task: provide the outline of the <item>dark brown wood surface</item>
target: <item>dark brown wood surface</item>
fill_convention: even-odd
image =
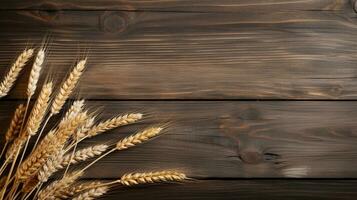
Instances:
[[[82,83],[82,93],[94,99],[356,99],[357,94],[356,67],[357,56],[356,16],[352,6],[346,2],[339,10],[317,11],[313,10],[291,11],[283,9],[272,12],[271,7],[263,7],[258,11],[246,8],[242,11],[230,13],[212,12],[205,13],[195,12],[136,12],[114,11],[39,11],[35,10],[1,11],[0,26],[4,27],[0,33],[0,71],[2,75],[18,52],[27,46],[40,43],[47,34],[51,37],[50,54],[48,60],[50,71],[60,77],[67,72],[71,64],[80,56],[89,55],[89,67]],[[19,98],[26,82],[22,82],[10,97]]]
[[[5,74],[9,65],[20,51],[29,46],[37,47],[45,38],[49,38],[50,44],[44,73],[59,83],[75,61],[88,55],[88,67],[74,98],[86,98],[90,108],[101,107],[101,118],[108,118],[119,113],[141,111],[148,116],[143,122],[114,131],[84,142],[83,146],[97,142],[113,142],[142,128],[158,123],[169,124],[166,135],[127,151],[116,152],[91,168],[84,177],[114,179],[127,172],[167,169],[180,169],[197,180],[179,184],[125,189],[119,188],[108,195],[107,199],[355,199],[357,183],[357,69],[357,3],[353,0],[193,0],[177,0],[127,1],[121,0],[83,1],[56,0],[44,1],[2,0],[0,7],[0,75]],[[9,97],[0,101],[0,124],[6,128],[16,104],[23,100],[27,77],[28,67]]]

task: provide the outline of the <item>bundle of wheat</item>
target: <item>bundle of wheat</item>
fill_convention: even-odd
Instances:
[[[112,144],[97,144],[78,150],[77,145],[84,140],[98,135],[112,129],[135,123],[143,118],[142,113],[133,113],[117,116],[94,125],[96,114],[85,109],[85,100],[74,101],[61,120],[53,127],[47,127],[51,130],[41,138],[50,119],[60,112],[71,95],[85,69],[87,59],[80,60],[74,67],[62,84],[54,96],[53,81],[48,81],[43,85],[33,106],[30,106],[32,98],[36,91],[46,55],[46,48],[42,48],[37,51],[32,67],[26,92],[27,98],[26,104],[20,104],[15,111],[9,127],[5,135],[5,142],[0,157],[3,161],[0,170],[0,200],[7,199],[68,199],[85,200],[94,199],[101,196],[116,185],[129,186],[140,184],[163,182],[178,182],[187,179],[184,173],[173,171],[165,171],[142,173],[131,173],[124,175],[118,180],[110,182],[102,182],[98,181],[84,182],[79,181],[88,168],[112,152],[128,149],[158,136],[162,133],[163,127],[159,126],[150,127]],[[32,57],[36,49],[25,49],[14,63],[0,85],[0,98],[6,96],[13,86],[21,71]],[[71,166],[90,159],[94,159],[79,170],[68,172]],[[51,175],[62,172],[62,178],[55,178]],[[29,145],[31,140],[35,141],[33,147]],[[30,152],[26,157],[24,152]]]

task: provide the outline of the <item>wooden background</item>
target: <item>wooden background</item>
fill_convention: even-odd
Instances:
[[[151,142],[124,152],[113,154],[91,168],[86,175],[86,179],[97,178],[114,179],[127,172],[135,171],[169,169],[180,169],[197,180],[182,184],[162,185],[125,189],[119,188],[108,195],[106,199],[320,199],[354,199],[357,194],[357,100],[357,3],[352,0],[126,0],[80,0],[76,1],[62,0],[1,0],[0,5],[0,74],[4,74],[16,55],[28,46],[38,46],[46,35],[51,39],[45,73],[59,82],[77,59],[89,55],[89,66],[76,95],[88,99],[90,106],[100,106],[103,119],[113,115],[137,110],[150,114],[149,118],[140,124],[121,129],[87,142],[114,140],[153,123],[171,122],[167,134]],[[1,101],[0,109],[0,122],[6,127],[10,115],[19,101],[23,101],[27,76],[23,76],[9,97]]]

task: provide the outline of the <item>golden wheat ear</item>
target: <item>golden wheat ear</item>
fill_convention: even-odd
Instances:
[[[86,191],[79,194],[79,195],[72,199],[73,200],[92,200],[101,196],[105,194],[109,189],[109,187],[105,186],[100,186],[102,187],[98,187],[87,190]]]
[[[26,93],[27,93],[28,98],[31,98],[35,92],[37,87],[37,85],[40,75],[42,67],[45,57],[45,49],[40,49],[37,54],[30,73],[28,85]]]
[[[6,96],[13,86],[15,82],[23,68],[31,57],[32,57],[34,50],[35,49],[26,49],[21,53],[11,67],[9,71],[5,77],[4,78],[0,85],[0,98]]]
[[[63,106],[66,101],[69,97],[73,91],[79,80],[84,71],[86,63],[86,59],[79,61],[63,84],[62,85],[58,93],[53,102],[51,109],[51,115],[54,115],[59,113]]]
[[[77,181],[77,179],[83,175],[83,172],[77,171],[75,171],[71,173],[62,178],[63,179],[57,180],[55,181],[39,192],[38,197],[39,200],[44,200],[49,198],[50,197],[52,198],[60,196],[63,192],[64,191]]]
[[[105,121],[101,122],[90,129],[86,134],[86,136],[84,135],[80,135],[83,137],[87,137],[88,138],[93,137],[102,133],[118,127],[134,123],[143,118],[143,114],[139,113],[132,113],[130,114],[123,115],[121,116],[117,116],[113,118],[109,119]]]
[[[131,173],[123,175],[119,181],[117,181],[126,186],[132,186],[142,184],[156,183],[163,182],[181,182],[188,178],[186,176],[184,173],[182,173],[174,171],[167,170],[163,171],[156,172],[140,173]]]

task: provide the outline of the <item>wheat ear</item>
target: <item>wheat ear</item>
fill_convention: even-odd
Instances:
[[[18,76],[25,65],[32,56],[34,50],[32,49],[26,49],[20,54],[15,62],[11,67],[9,71],[0,85],[0,98],[6,96],[14,84]]]
[[[85,68],[86,60],[86,59],[79,61],[63,84],[60,89],[59,92],[55,98],[51,108],[51,114],[53,115],[59,113],[65,102],[67,100],[74,89]]]
[[[145,130],[128,137],[125,138],[116,143],[116,147],[108,151],[107,151],[99,157],[97,158],[81,170],[82,172],[86,170],[101,159],[117,150],[122,150],[127,149],[136,145],[142,143],[151,139],[159,135],[163,128],[159,127],[154,127],[146,129]]]
[[[28,84],[27,93],[28,98],[31,98],[35,92],[40,75],[45,56],[45,51],[44,49],[40,49],[38,52],[32,67],[32,69],[30,73],[29,80]]]
[[[108,149],[108,145],[100,144],[101,145],[96,145],[86,148],[76,151],[71,160],[71,155],[65,155],[61,164],[64,165],[66,165],[70,163],[72,164],[76,164],[82,161],[88,160],[89,159],[100,155]]]
[[[99,181],[89,181],[91,182],[80,183],[72,186],[58,195],[58,198],[63,199],[68,199],[73,197],[85,191],[93,188],[97,188],[101,186],[103,183]]]
[[[53,198],[54,197],[60,196],[62,192],[71,186],[79,177],[83,175],[83,172],[78,171],[74,171],[76,172],[71,173],[60,180],[55,181],[49,185],[45,188],[41,190],[38,194],[38,199],[40,200],[44,200],[48,198],[49,197]]]
[[[66,124],[65,124],[54,131],[49,132],[25,161],[21,163],[16,175],[18,180],[24,180],[35,175],[38,171],[46,162],[49,157],[55,155],[56,152],[59,152],[67,141],[75,131],[76,129],[82,125],[87,118],[87,114],[85,113],[80,113]]]
[[[6,138],[6,142],[11,142],[12,140],[16,138],[19,133],[24,116],[25,107],[24,104],[20,104],[15,111],[14,115],[10,124],[10,126],[6,133],[5,138]]]
[[[90,189],[80,194],[71,200],[92,200],[105,194],[109,189],[109,187],[105,186],[101,186],[103,187],[98,187]]]
[[[142,118],[143,115],[140,113],[131,113],[133,114],[128,114],[120,116],[118,116],[100,123],[89,130],[87,134],[87,138],[92,137],[109,130],[122,126],[134,123]]]
[[[46,84],[45,84],[42,89],[37,100],[31,112],[27,123],[25,132],[31,136],[35,135],[37,132],[45,116],[48,106],[51,94],[52,94],[53,84],[54,83],[50,82]]]
[[[141,184],[155,183],[162,182],[180,182],[186,179],[187,179],[186,175],[182,173],[174,171],[159,171],[159,172],[139,173],[132,173],[126,174],[122,176],[119,182],[124,185],[127,186],[131,186]]]
[[[0,159],[7,148],[7,145],[15,139],[19,134],[22,122],[24,118],[25,105],[21,104],[16,108],[14,115],[12,119],[9,127],[5,135],[5,143],[1,152],[0,157]],[[1,175],[1,171],[0,173]]]
[[[50,177],[53,174],[59,170],[63,169],[66,165],[71,164],[76,164],[78,163],[100,155],[108,149],[108,145],[96,145],[76,151],[73,155],[71,154],[63,156],[64,155],[60,154],[57,156],[47,161],[42,167],[38,174],[38,179],[42,182],[47,182]]]
[[[116,143],[116,149],[119,150],[123,150],[136,145],[142,143],[151,139],[159,135],[163,129],[164,128],[158,127],[153,127],[144,130],[138,133],[125,138]]]

